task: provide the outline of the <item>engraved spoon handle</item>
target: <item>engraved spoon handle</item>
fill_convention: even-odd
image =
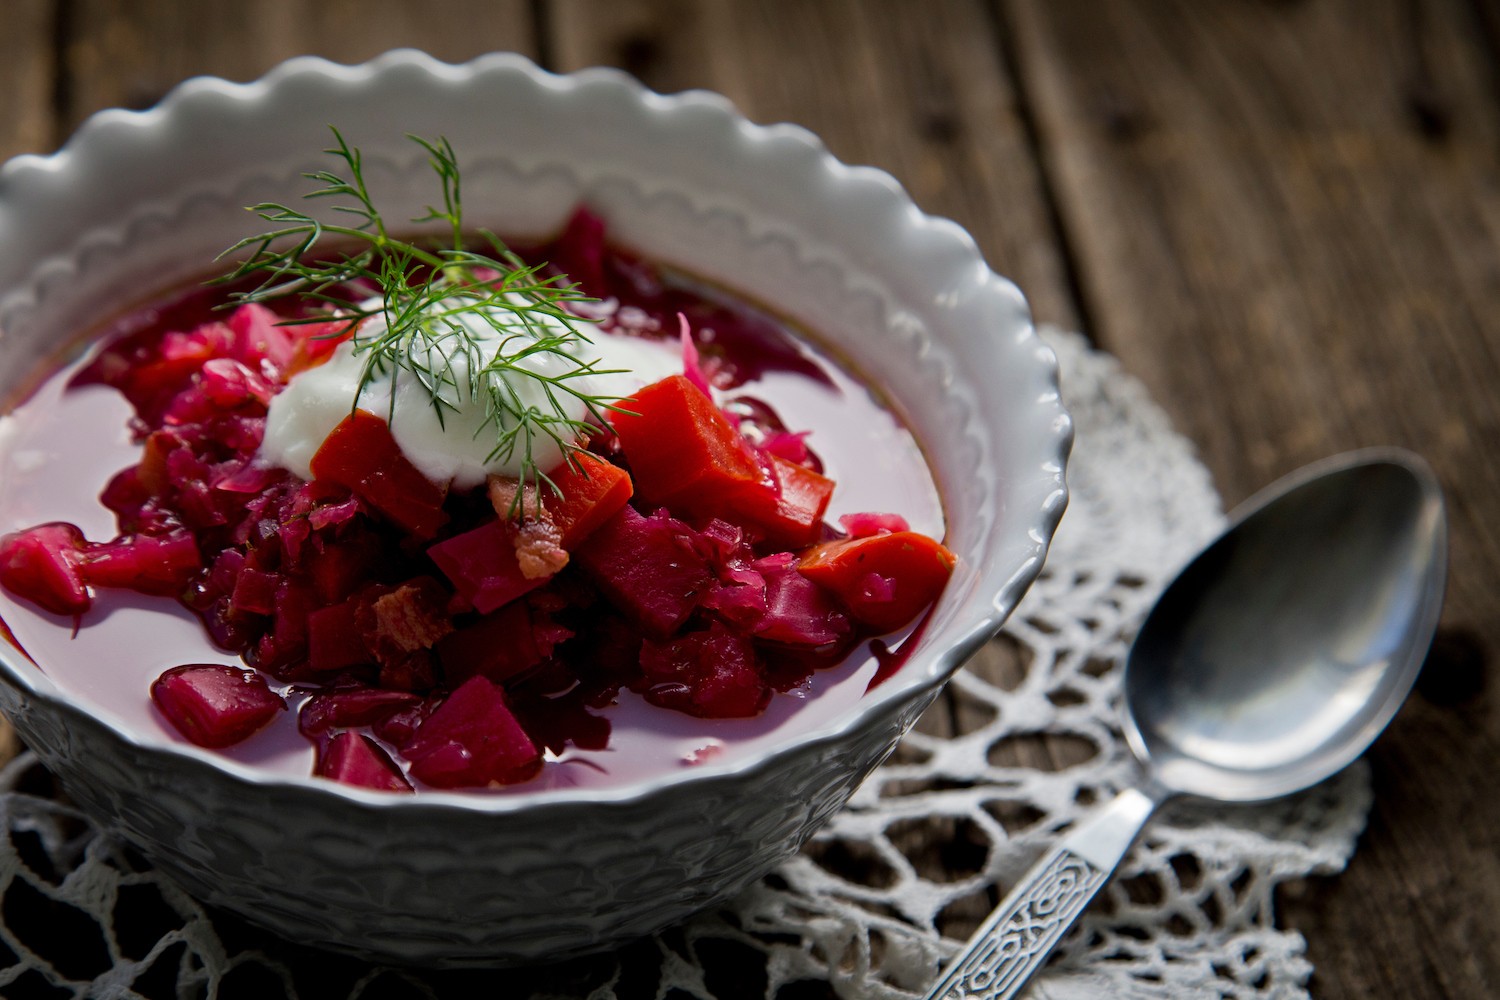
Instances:
[[[1124,791],[1081,826],[1077,827],[1039,860],[970,939],[961,952],[949,964],[925,1000],[954,999],[1009,1000],[1017,995],[1113,872],[1158,803],[1143,791],[1131,788]]]

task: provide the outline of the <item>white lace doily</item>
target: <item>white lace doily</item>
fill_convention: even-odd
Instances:
[[[323,998],[533,996],[580,998],[904,998],[921,993],[958,942],[939,937],[939,927],[963,933],[1054,837],[1129,779],[1130,763],[1115,722],[1119,665],[1135,627],[1166,580],[1223,524],[1218,502],[1203,468],[1137,382],[1075,335],[1045,332],[1060,355],[1064,396],[1078,426],[1069,479],[1072,498],[1045,571],[983,661],[996,669],[962,671],[953,682],[957,727],[923,724],[799,856],[726,907],[614,954],[550,969],[435,974],[380,968],[295,948],[199,905],[54,796],[46,775],[25,755],[0,772],[0,811],[8,833],[0,849],[0,994],[114,998],[228,996]],[[1310,969],[1300,933],[1276,926],[1272,894],[1282,881],[1342,870],[1365,819],[1370,797],[1367,768],[1359,764],[1310,792],[1269,806],[1230,808],[1176,802],[1158,817],[1029,994],[1040,1000],[1092,997],[1263,1000],[1303,998]],[[1020,762],[1017,746],[1041,747],[1044,734],[1055,751],[1049,767]]]

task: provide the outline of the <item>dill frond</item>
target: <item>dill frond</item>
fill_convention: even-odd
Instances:
[[[520,462],[522,483],[557,490],[534,459],[541,439],[554,441],[568,461],[614,404],[611,398],[589,394],[578,382],[585,376],[614,373],[578,359],[577,352],[591,342],[578,324],[591,322],[568,308],[571,303],[592,301],[562,276],[543,276],[545,265],[525,263],[488,230],[477,233],[485,249],[472,249],[465,234],[459,163],[450,141],[407,137],[423,149],[439,182],[441,207],[431,206],[413,224],[441,223],[447,231],[446,245],[425,244],[393,237],[365,182],[362,154],[332,127],[335,145],[324,151],[342,164],[339,170],[320,170],[303,175],[318,186],[303,197],[337,200],[331,209],[348,224],[324,223],[302,209],[268,202],[249,208],[270,227],[229,247],[220,258],[246,254],[220,283],[260,282],[252,288],[231,293],[231,305],[296,296],[347,322],[354,329],[353,350],[363,361],[355,408],[364,392],[382,378],[394,382],[400,370],[409,373],[425,390],[441,424],[465,396],[484,405],[482,432],[495,435],[488,461]],[[536,372],[526,361],[544,353],[567,359],[560,372]],[[490,336],[477,336],[464,319],[477,317]],[[582,403],[584,418],[570,416],[569,399]],[[328,253],[330,242],[344,248]],[[301,322],[324,321],[324,314]]]

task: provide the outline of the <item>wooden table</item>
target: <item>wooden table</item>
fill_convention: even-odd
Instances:
[[[1427,455],[1448,487],[1454,536],[1447,614],[1417,692],[1372,752],[1376,797],[1369,828],[1347,873],[1281,894],[1283,921],[1307,933],[1315,995],[1326,998],[1478,998],[1500,994],[1500,711],[1491,665],[1500,646],[1500,463],[1492,457],[1500,422],[1500,11],[1481,0],[877,0],[769,0],[737,3],[682,0],[266,0],[5,0],[0,38],[0,155],[54,149],[88,113],[109,106],[146,107],[182,78],[206,72],[244,81],[296,53],[357,62],[394,46],[414,46],[455,62],[495,49],[516,49],[559,71],[602,63],[624,67],[660,91],[704,86],[727,94],[755,121],[794,121],[816,130],[842,159],[888,168],[928,211],[952,217],[973,232],[994,267],[1024,288],[1039,320],[1080,329],[1139,376],[1194,443],[1229,504],[1280,474],[1333,451],[1383,442]]]

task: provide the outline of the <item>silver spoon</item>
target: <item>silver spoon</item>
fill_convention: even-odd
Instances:
[[[1397,449],[1371,449],[1334,457],[1294,473],[1258,494],[1233,513],[1231,526],[1170,584],[1141,627],[1125,661],[1123,733],[1142,770],[1139,784],[1126,790],[1042,857],[946,968],[927,1000],[953,997],[1007,1000],[1019,992],[1114,870],[1156,807],[1174,794],[1188,794],[1231,803],[1274,799],[1313,785],[1353,762],[1385,727],[1405,698],[1421,666],[1438,620],[1446,577],[1447,527],[1441,491],[1431,470],[1419,457]]]

